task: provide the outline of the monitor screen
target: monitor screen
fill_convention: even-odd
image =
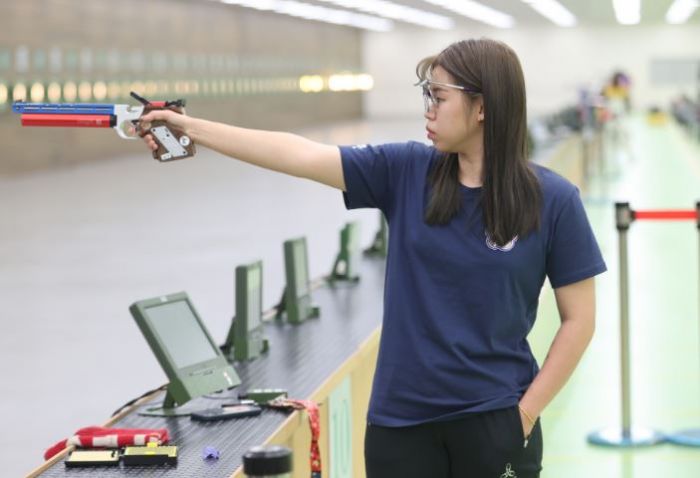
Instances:
[[[217,358],[217,352],[213,347],[185,299],[146,308],[145,313],[147,319],[160,340],[164,348],[170,356],[175,366],[179,369]]]

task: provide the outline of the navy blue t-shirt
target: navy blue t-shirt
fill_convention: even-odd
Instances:
[[[540,180],[543,196],[540,229],[500,248],[491,242],[485,233],[480,202],[481,189],[461,186],[462,208],[456,216],[445,226],[429,226],[423,219],[429,195],[428,172],[440,154],[435,148],[415,142],[374,146],[340,147],[346,190],[344,197],[347,208],[379,208],[389,223],[389,236],[382,334],[367,421],[373,424],[394,427],[455,418],[468,413],[500,409],[516,405],[539,370],[526,339],[535,321],[541,288],[546,276],[554,289],[603,273],[606,267],[586,215],[576,187],[557,174],[541,166],[533,166]]]

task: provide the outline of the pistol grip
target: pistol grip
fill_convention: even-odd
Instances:
[[[174,128],[163,121],[158,120],[152,122],[149,132],[159,147],[153,153],[154,159],[163,162],[193,157],[196,152],[195,145],[188,136],[185,135],[184,131]]]

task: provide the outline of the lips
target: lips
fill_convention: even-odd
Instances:
[[[431,140],[434,140],[436,136],[436,133],[430,129],[428,128],[426,128],[428,138]]]

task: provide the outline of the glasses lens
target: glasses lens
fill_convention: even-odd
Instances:
[[[422,88],[423,97],[425,110],[427,112],[429,112],[434,103],[432,95],[428,85],[423,85]]]

